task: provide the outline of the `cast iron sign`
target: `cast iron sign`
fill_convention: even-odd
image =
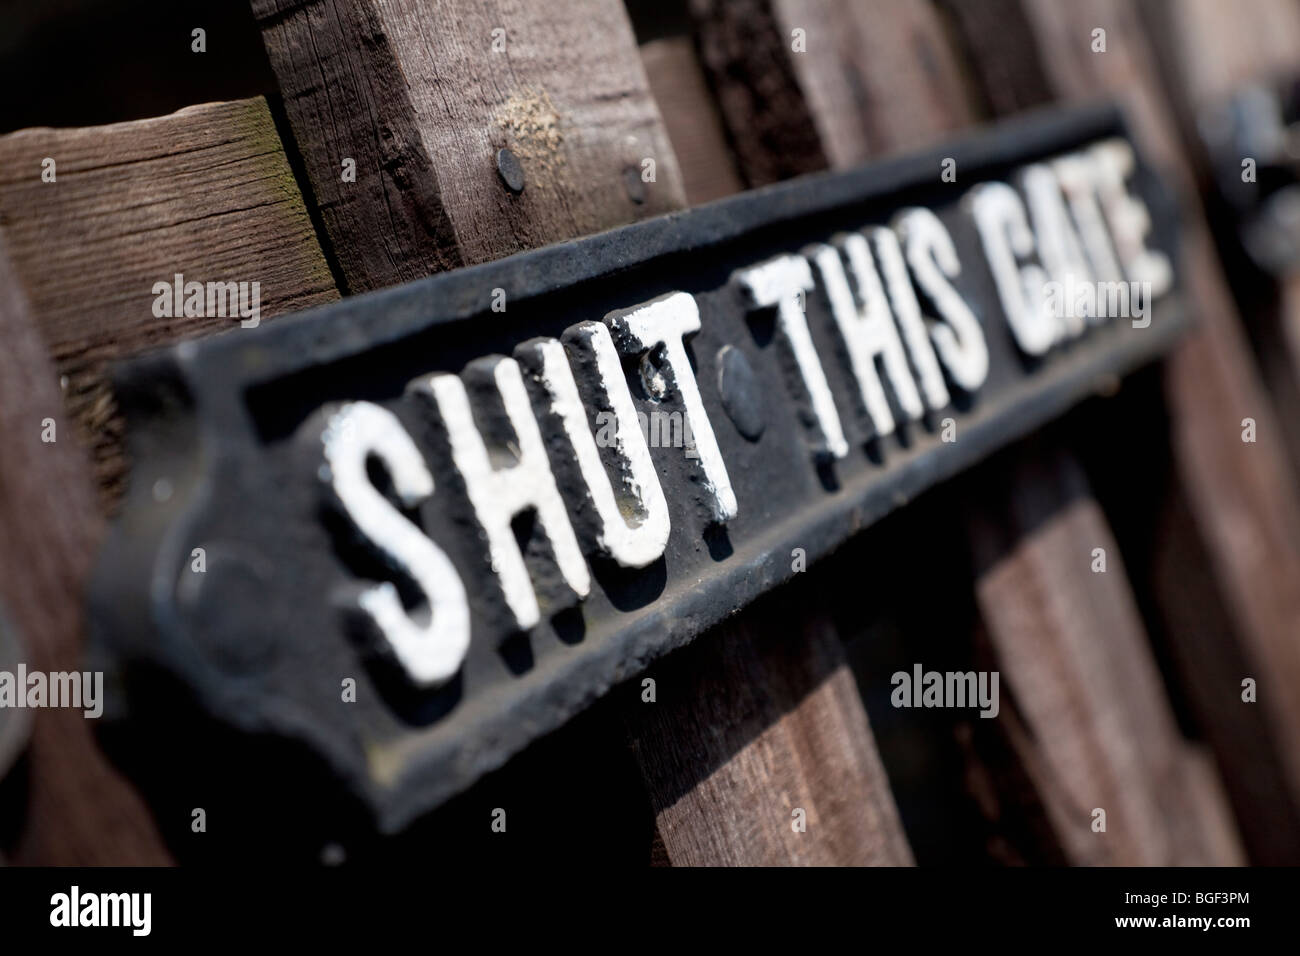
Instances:
[[[334,304],[263,327],[185,344],[128,365],[118,378],[135,461],[129,499],[99,568],[91,615],[120,671],[178,685],[222,724],[295,742],[322,760],[391,832],[447,798],[603,693],[930,486],[1036,426],[1166,346],[1183,323],[1172,272],[1175,227],[1169,198],[1137,157],[1115,112],[1100,109],[1036,117],[931,153],[840,174],[813,176],[693,210]]]

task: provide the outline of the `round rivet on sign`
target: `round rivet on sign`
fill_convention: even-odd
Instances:
[[[724,345],[717,354],[719,392],[724,410],[742,436],[751,441],[757,441],[765,428],[765,415],[761,387],[754,371],[743,353],[731,345]]]
[[[219,543],[205,545],[206,557],[202,572],[197,569],[187,553],[179,569],[176,591],[177,603],[192,624],[191,634],[194,644],[207,661],[225,674],[246,675],[268,671],[277,653],[276,622],[264,617],[256,629],[240,624],[242,611],[265,605],[267,595],[273,591],[274,567],[260,554]],[[237,632],[239,640],[230,639]]]
[[[509,148],[500,148],[497,154],[497,170],[508,189],[517,194],[524,190],[525,182],[523,170],[517,158]]]

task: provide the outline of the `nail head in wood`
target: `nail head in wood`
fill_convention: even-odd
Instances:
[[[623,171],[623,179],[627,193],[632,202],[639,205],[644,204],[646,200],[646,187],[638,168],[630,166]]]
[[[517,194],[524,190],[525,182],[523,170],[516,156],[507,148],[501,148],[497,154],[497,168],[503,182],[510,191]]]

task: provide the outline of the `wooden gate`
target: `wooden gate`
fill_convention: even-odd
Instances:
[[[1072,0],[720,0],[481,4],[470,0],[251,0],[250,6],[145,4],[139,22],[110,18],[100,3],[60,22],[88,66],[75,95],[58,84],[7,108],[0,155],[0,600],[33,671],[81,670],[89,627],[82,598],[95,556],[133,473],[109,368],[128,355],[232,327],[232,318],[154,314],[154,280],[219,275],[260,282],[262,320],[679,210],[804,174],[842,169],[944,142],[991,120],[1105,97],[1121,103],[1138,145],[1180,194],[1183,278],[1199,325],[1169,356],[860,533],[836,553],[647,670],[396,836],[380,837],[351,822],[288,826],[300,807],[275,795],[275,780],[241,778],[242,742],[194,737],[195,753],[148,751],[66,710],[36,710],[27,751],[3,784],[17,811],[3,854],[15,863],[151,864],[225,858],[240,847],[326,862],[418,859],[427,849],[506,858],[534,855],[637,864],[1229,864],[1300,863],[1300,459],[1289,413],[1300,362],[1273,347],[1298,341],[1294,276],[1240,312],[1220,261],[1234,241],[1201,212],[1210,165],[1197,120],[1238,90],[1299,65],[1300,7],[1292,0]],[[1001,673],[999,715],[893,707],[890,676],[918,665]],[[12,75],[40,69],[54,20],[14,13]],[[174,760],[186,774],[148,772]]]

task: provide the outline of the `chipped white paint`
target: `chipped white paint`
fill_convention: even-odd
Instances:
[[[883,436],[895,431],[895,422],[876,363],[877,357],[882,360],[886,377],[901,408],[910,420],[919,419],[925,411],[907,363],[907,357],[864,236],[857,232],[836,238],[848,259],[858,291],[858,305],[849,286],[840,252],[830,245],[818,244],[804,251],[816,271],[829,304],[831,314],[845,346],[864,406],[877,434]]]
[[[512,466],[494,467],[487,447],[474,421],[465,385],[457,375],[439,374],[412,383],[408,388],[430,392],[447,430],[454,465],[463,479],[478,522],[486,534],[489,556],[505,599],[520,629],[529,629],[540,621],[540,609],[524,558],[514,534],[511,520],[527,509],[535,509],[537,523],[546,534],[559,569],[567,584],[580,597],[586,597],[591,587],[590,575],[551,470],[543,441],[526,392],[518,363],[513,359],[496,356],[472,362],[466,374],[488,376],[499,392],[506,417],[518,443],[510,449],[516,460]]]
[[[814,285],[809,264],[804,258],[793,255],[783,255],[735,272],[733,278],[745,292],[751,309],[775,308],[778,333],[790,348],[798,374],[809,400],[812,413],[812,443],[816,452],[840,459],[848,454],[848,446],[827,380],[811,336],[804,310],[800,306],[800,295],[812,290]]]
[[[728,521],[738,513],[737,500],[685,350],[684,338],[700,330],[699,310],[694,298],[687,293],[675,292],[625,311],[612,313],[605,317],[619,350],[625,354],[643,357],[652,350],[660,350],[664,361],[660,371],[664,380],[664,394],[675,391],[683,405],[686,418],[695,441],[696,461],[703,474],[703,485],[709,498],[713,520],[720,523]]]
[[[599,521],[596,546],[624,567],[641,568],[663,555],[671,529],[667,504],[657,473],[654,469],[619,358],[607,328],[602,323],[588,322],[570,327],[563,335],[569,347],[587,349],[594,355],[596,379],[615,420],[614,448],[620,485],[617,494],[603,463],[563,345],[554,338],[535,339],[521,345],[514,354],[546,394],[550,412],[560,419],[585,486],[573,492],[585,495]],[[629,507],[620,506],[620,496]]]
[[[470,639],[469,611],[461,579],[444,552],[391,504],[373,485],[366,471],[371,456],[381,461],[391,477],[394,492],[405,507],[414,507],[434,493],[434,481],[412,439],[392,412],[367,401],[346,404],[330,417],[321,435],[325,464],[320,473],[342,505],[349,519],[388,563],[415,582],[428,602],[427,623],[417,623],[403,606],[395,586],[387,581],[361,592],[356,604],[374,621],[398,663],[413,682],[426,686],[440,685],[457,673],[468,651]]]
[[[686,454],[687,492],[699,496],[714,523],[735,518],[739,505],[686,350],[688,339],[701,330],[700,306],[691,294],[677,292],[567,328],[561,338],[537,338],[517,346],[514,359],[492,356],[469,363],[462,375],[435,374],[407,386],[434,406],[446,426],[453,465],[463,479],[500,592],[519,629],[535,627],[553,595],[538,593],[560,577],[580,599],[594,586],[581,546],[629,568],[645,568],[665,555],[672,529],[666,492],[630,390],[639,382],[650,404],[669,403],[695,441]],[[814,451],[825,461],[850,453],[831,383],[855,390],[854,415],[865,413],[879,437],[951,404],[950,387],[975,394],[988,379],[990,357],[983,323],[959,291],[963,267],[947,225],[930,208],[914,207],[901,210],[889,225],[848,232],[730,273],[731,286],[712,307],[774,311],[780,363]],[[1024,166],[1008,182],[984,182],[969,191],[958,209],[970,218],[1012,335],[1023,353],[1039,357],[1103,319],[1099,286],[1143,283],[1147,301],[1169,288],[1173,275],[1167,256],[1145,246],[1152,225],[1147,207],[1126,189],[1136,161],[1128,144],[1119,139]],[[331,486],[350,518],[388,562],[419,585],[434,613],[405,609],[392,583],[376,585],[359,599],[411,676],[422,683],[438,683],[456,672],[469,644],[469,613],[462,584],[445,554],[370,483],[365,467],[371,457],[385,462],[401,502],[411,507],[433,493],[433,479],[396,417],[363,401],[342,407],[322,434],[326,458],[319,477]],[[520,513],[535,513],[534,533],[545,534],[556,564],[534,582],[512,524]],[[1053,310],[1048,288],[1099,287],[1085,311]],[[813,335],[839,336],[849,366],[824,369]],[[813,309],[811,327],[804,297],[819,286],[829,310]],[[613,421],[595,438],[590,415],[610,412]],[[574,479],[562,498],[550,461]],[[976,307],[986,323],[997,317],[991,302]],[[944,417],[943,441],[951,441],[957,420]],[[469,395],[489,396],[476,419]],[[555,432],[544,442],[538,420]]]

